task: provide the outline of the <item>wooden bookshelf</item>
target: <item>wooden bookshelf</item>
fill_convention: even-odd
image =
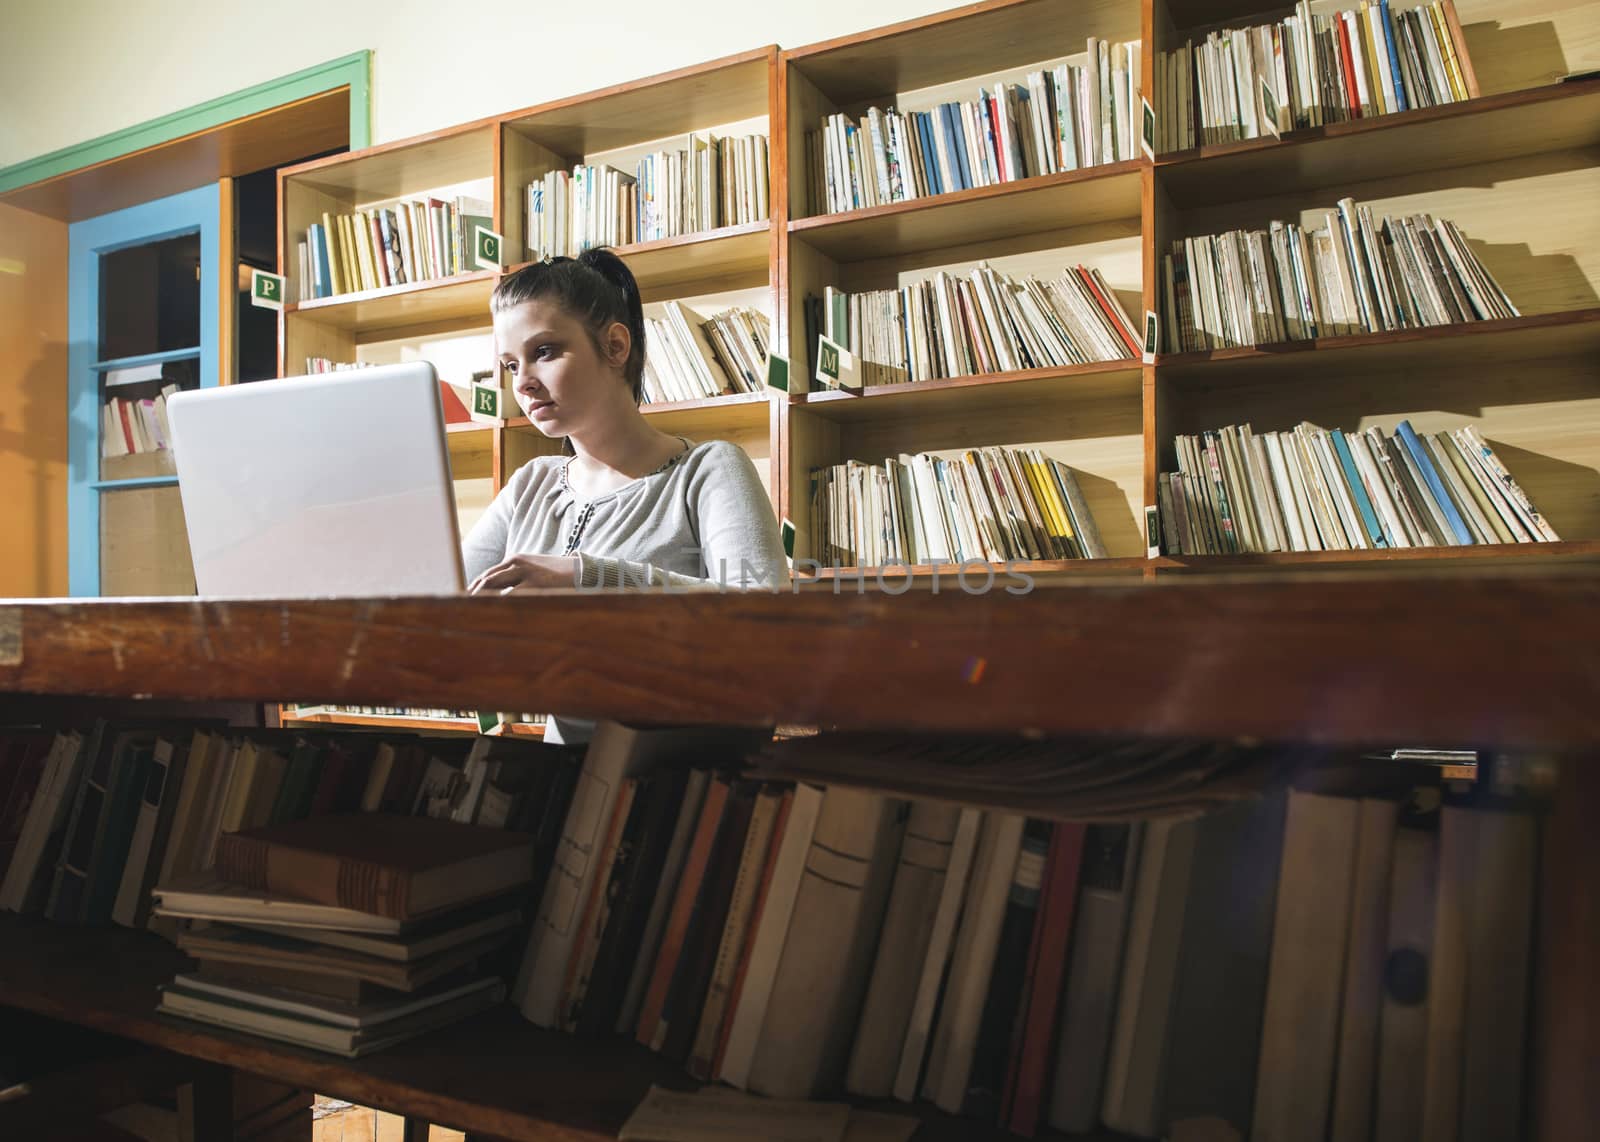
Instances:
[[[329,327],[364,336],[416,326],[467,321],[485,325],[490,296],[500,275],[496,270],[479,270],[443,279],[423,280],[375,290],[361,291],[292,303],[286,307],[286,312]]]

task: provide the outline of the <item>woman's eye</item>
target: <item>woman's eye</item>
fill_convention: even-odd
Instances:
[[[508,375],[514,375],[518,372],[516,362],[512,361],[507,361],[502,363],[502,367]]]
[[[541,345],[535,351],[535,359],[542,360],[552,358],[555,354],[555,347],[552,345]]]

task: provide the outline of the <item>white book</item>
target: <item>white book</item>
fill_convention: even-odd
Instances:
[[[893,1086],[894,1097],[909,1103],[916,1098],[935,1010],[942,988],[958,921],[968,894],[968,886],[984,814],[978,809],[966,808],[961,811],[952,842],[939,902],[923,960]]]
[[[986,820],[970,891],[971,896],[959,931],[943,1005],[934,1038],[922,1094],[951,1115],[959,1113],[965,1100],[983,1007],[986,1000],[1006,906],[1019,855],[1025,819],[1021,815],[993,814]]]
[[[39,878],[38,873],[50,835],[63,828],[71,805],[70,791],[75,789],[82,765],[82,737],[76,731],[56,734],[10,864],[0,887],[0,908],[14,912],[31,911],[30,890]]]
[[[822,788],[802,783],[796,787],[759,920],[751,942],[743,983],[731,1021],[718,1078],[737,1088],[746,1089],[768,1003],[776,977],[795,902],[823,798]]]
[[[164,797],[177,795],[168,792],[167,785],[175,746],[171,740],[163,737],[155,740],[150,770],[141,797],[139,812],[112,911],[112,921],[126,927],[134,927],[143,892],[146,868],[151,856],[151,847],[155,839]]]

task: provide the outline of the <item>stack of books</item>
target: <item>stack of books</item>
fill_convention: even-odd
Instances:
[[[955,563],[1100,558],[1107,554],[1073,469],[1033,448],[984,447],[950,458],[928,453],[891,458],[873,466],[853,461],[812,471],[810,552],[824,566],[876,567],[888,564],[934,565]]]
[[[982,262],[962,276],[940,271],[931,278],[893,289],[850,294],[827,286],[823,297],[808,297],[806,305],[807,345],[815,345],[818,333],[853,354],[862,385],[894,384],[1038,368],[1060,368],[1100,361],[1135,359],[1142,353],[1138,332],[1116,294],[1097,269],[1081,265],[1068,268],[1058,279],[1014,278]]]
[[[703,399],[727,394],[764,392],[766,385],[766,363],[770,333],[768,317],[761,311],[742,306],[730,308],[703,322],[677,301],[666,302],[662,319],[648,317],[643,382],[645,403]]]
[[[493,954],[522,927],[524,896],[535,874],[535,841],[531,835],[440,820],[375,813],[329,816],[225,835],[212,874],[174,880],[155,889],[155,914],[184,922],[176,941],[199,965],[163,987],[159,1011],[354,1058],[477,1012],[504,998],[504,982],[492,969]]]
[[[806,132],[807,169],[811,214],[842,212],[1136,158],[1140,153],[1140,42],[1112,43],[1090,36],[1084,66],[1064,64],[1026,74],[1026,86],[1004,83],[980,90],[975,101],[944,103],[929,111],[902,112],[871,107],[854,122],[843,114],[828,115],[819,131]]]
[[[1159,476],[1158,493],[1163,548],[1167,554],[1347,550],[1557,541],[1559,537],[1477,430],[1471,425],[1448,432],[1419,433],[1403,420],[1389,436],[1376,426],[1350,433],[1303,423],[1291,431],[1254,433],[1249,424],[1175,438],[1178,471]]]
[[[1177,240],[1162,261],[1167,352],[1187,352],[1514,317],[1519,313],[1454,223],[1422,213],[1376,221],[1369,207],[1346,197],[1326,217],[1326,227],[1308,231],[1293,223],[1273,222],[1269,230],[1237,231]]]
[[[1156,60],[1157,148],[1164,151],[1189,149],[1198,145],[1280,135],[1285,131],[1463,101],[1477,94],[1476,80],[1452,1],[1442,0],[1407,11],[1391,11],[1389,0],[1361,3],[1358,9],[1313,14],[1309,0],[1298,0],[1294,13],[1275,23],[1211,31],[1200,44],[1189,41],[1172,52],[1159,53]]]

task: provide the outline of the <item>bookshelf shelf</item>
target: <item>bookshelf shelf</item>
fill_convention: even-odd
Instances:
[[[756,281],[766,284],[770,259],[770,223],[762,221],[654,241],[615,247],[615,252],[626,260],[634,274],[645,302]],[[523,262],[507,270],[508,274],[531,263]]]
[[[960,591],[963,577],[973,590],[983,588],[992,573],[993,579],[992,589],[1003,590],[1008,586],[1021,587],[1020,581],[1007,578],[1008,571],[1057,581],[1066,577],[1089,578],[1104,576],[1139,577],[1151,566],[1151,561],[1143,557],[1116,557],[1103,559],[1015,561],[1005,564],[976,561],[965,564],[914,565],[886,566],[882,568],[842,568],[826,567],[802,582],[831,583],[835,581],[854,583],[858,576],[864,576],[869,583],[881,578],[887,585],[902,580],[909,574],[913,579],[932,579],[936,572],[949,591]]]
[[[1184,385],[1212,381],[1226,376],[1255,377],[1270,369],[1294,368],[1297,378],[1308,381],[1354,370],[1423,370],[1431,377],[1444,370],[1495,361],[1556,358],[1591,359],[1600,351],[1600,306],[1496,320],[1324,338],[1261,346],[1218,349],[1209,352],[1160,355],[1155,364],[1157,377]]]
[[[835,261],[847,262],[914,253],[1122,219],[1139,218],[1142,170],[1150,164],[1142,159],[1023,179],[844,213],[798,218],[788,224],[791,240],[799,239]]]
[[[568,1142],[609,1142],[652,1085],[689,1090],[698,1085],[677,1066],[628,1040],[584,1038],[535,1028],[506,1005],[364,1059],[346,1060],[155,1013],[159,987],[185,968],[185,957],[156,935],[128,930],[69,927],[6,915],[0,918],[0,1001],[50,1017],[71,1021],[178,1053],[205,1059],[297,1087],[328,1091],[366,1105],[486,1136]],[[920,1142],[998,1142],[1010,1136],[997,1129],[946,1115],[926,1104],[909,1105],[880,1104],[885,1112],[917,1117]],[[1111,1142],[1113,1135],[1074,1136],[1075,1142]],[[1046,1141],[1065,1137],[1044,1131]]]
[[[968,407],[974,397],[1029,404],[1126,397],[1137,399],[1142,385],[1142,369],[1139,361],[1124,360],[1094,363],[1062,369],[1036,369],[866,387],[859,394],[833,390],[793,395],[790,406],[839,423],[852,423],[917,415],[935,415]]]
[[[1295,568],[1339,568],[1380,565],[1390,570],[1409,566],[1436,570],[1450,564],[1497,565],[1536,564],[1574,570],[1600,564],[1600,540],[1507,544],[1349,551],[1291,552],[1228,555],[1164,556],[1150,562],[1156,574],[1242,572],[1254,569]]]
[[[481,270],[440,280],[428,280],[380,289],[345,294],[293,303],[285,307],[285,313],[360,336],[424,325],[475,319],[479,325],[489,324],[489,302],[499,271]]]
[[[141,355],[100,361],[90,366],[93,371],[102,372],[151,364],[165,363],[198,358],[203,350],[197,346]]]
[[[399,716],[340,713],[322,713],[299,716],[287,714],[281,718],[283,726],[337,726],[351,728],[383,729],[430,733],[479,734],[479,726],[475,720],[465,719],[415,718]]]
[[[1157,176],[1167,193],[1186,206],[1197,207],[1257,196],[1263,186],[1279,194],[1593,146],[1600,142],[1600,80],[1596,79],[1491,95],[1463,102],[1287,132],[1281,141],[1268,138],[1216,144],[1157,155]]]

